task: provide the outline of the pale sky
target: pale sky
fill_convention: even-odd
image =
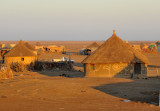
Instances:
[[[50,40],[54,41],[61,40],[67,41],[74,40],[107,40],[112,34],[114,28],[118,36],[125,40],[160,40],[160,0],[0,0],[0,40]]]

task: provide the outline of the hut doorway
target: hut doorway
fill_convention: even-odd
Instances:
[[[134,66],[134,73],[137,74],[141,74],[141,64],[139,63],[135,63]]]

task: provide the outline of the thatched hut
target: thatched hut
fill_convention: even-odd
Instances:
[[[133,49],[132,46],[127,43],[126,43],[118,37],[117,36],[115,32],[116,31],[113,31],[113,35],[106,41],[95,51],[89,56],[86,58],[85,58],[83,62],[85,71],[84,71],[86,76],[93,77],[122,77],[129,78],[135,76],[146,77],[147,71],[147,67],[148,59],[141,53]]]
[[[36,58],[37,60],[36,54],[33,53],[33,51],[27,48],[22,40],[20,41],[19,42],[12,50],[11,48],[11,51],[6,54],[5,57],[5,62],[4,60],[5,64],[11,65],[13,63],[18,63],[16,62],[21,63],[27,65],[29,65],[31,63],[35,63]]]
[[[157,52],[160,52],[160,41],[158,41],[156,42],[157,48]]]
[[[91,51],[91,53],[95,51],[99,46],[96,42],[94,42],[88,46],[87,45],[87,49],[90,49]]]
[[[83,55],[89,55],[96,50],[99,46],[96,42],[93,42],[93,43],[87,46],[87,47],[80,50],[80,54]]]
[[[141,51],[141,49],[140,45],[132,45],[133,49],[139,51]]]
[[[56,53],[61,53],[66,51],[66,48],[63,46],[49,45],[51,46],[48,46],[44,47],[46,51]]]
[[[148,46],[150,53],[157,53],[157,47],[155,43],[152,43]]]
[[[142,42],[140,45],[142,53],[143,52],[148,52],[149,48],[148,50],[148,45]]]
[[[11,49],[17,44],[2,44],[2,49]]]
[[[25,43],[24,41],[24,45],[34,53],[37,54],[37,52],[34,47],[30,44],[29,43],[27,40]]]
[[[95,48],[96,46],[96,48],[100,46],[95,42],[94,42],[88,46],[86,47],[89,48]]]

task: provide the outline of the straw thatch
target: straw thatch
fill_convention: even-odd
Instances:
[[[99,47],[99,45],[95,42],[90,45],[86,47],[88,48],[90,48]]]
[[[114,31],[112,36],[95,51],[82,62],[83,63],[93,63],[91,64],[100,63],[148,63],[148,60],[146,56],[145,56],[141,53],[135,50],[131,47],[132,46],[126,43],[122,40],[116,35],[115,31]]]
[[[32,52],[34,51],[32,51],[25,46],[22,40],[20,40],[18,44],[12,49],[11,50],[11,51],[6,54],[5,57],[16,57],[29,56],[37,56]]]
[[[29,43],[27,40],[25,43],[24,41],[25,46],[30,49],[30,50],[35,51],[35,48],[30,44]]]

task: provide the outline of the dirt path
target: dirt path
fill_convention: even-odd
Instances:
[[[160,87],[159,79],[139,80],[134,80],[115,78],[85,78],[81,77],[75,78],[71,78],[56,76],[49,76],[44,74],[34,73],[29,73],[28,75],[18,76],[11,80],[0,80],[0,111],[58,111],[118,111],[116,110],[123,111],[156,111],[160,110],[156,105],[146,103],[140,99],[138,101],[133,99],[133,101],[127,102],[122,101],[131,98],[137,98],[140,96],[146,98],[145,92],[157,91]]]

